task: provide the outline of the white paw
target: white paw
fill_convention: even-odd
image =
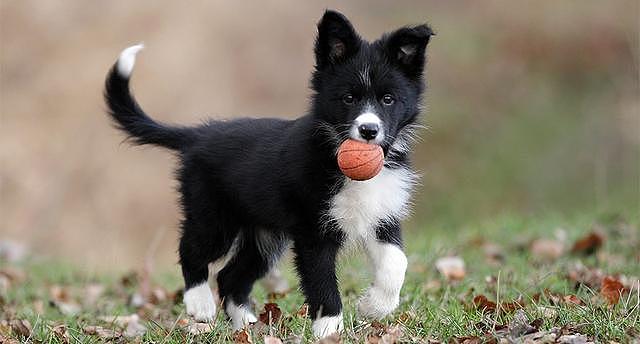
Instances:
[[[254,314],[244,305],[239,305],[235,304],[232,300],[227,301],[226,310],[227,315],[231,318],[233,331],[244,328],[247,324],[256,323],[258,320]]]
[[[321,317],[313,321],[312,328],[313,333],[316,338],[323,338],[328,336],[334,333],[342,331],[343,327],[343,321],[342,314],[335,316],[329,316]]]
[[[216,307],[212,292],[207,282],[200,284],[185,291],[183,299],[186,307],[186,311],[188,315],[193,316],[196,321],[203,322],[211,322],[214,320],[216,312]]]
[[[357,306],[359,314],[368,318],[379,319],[383,318],[393,312],[399,306],[399,295],[396,293],[391,293],[375,286],[371,286],[360,299]]]

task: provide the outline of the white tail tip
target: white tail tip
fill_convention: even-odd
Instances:
[[[120,55],[117,64],[117,68],[118,72],[121,76],[125,78],[129,78],[132,72],[135,62],[135,58],[137,53],[145,47],[143,43],[137,45],[131,46],[123,50]]]

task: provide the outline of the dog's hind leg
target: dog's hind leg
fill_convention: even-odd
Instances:
[[[219,228],[211,227],[216,224],[212,221],[198,222],[188,218],[183,223],[183,230],[179,246],[180,262],[185,283],[184,301],[187,314],[193,316],[195,320],[209,322],[214,320],[216,312],[216,303],[211,288],[207,282],[209,273],[209,263],[223,257],[229,250],[234,241]]]
[[[223,300],[226,313],[231,319],[234,330],[239,329],[250,323],[256,322],[257,319],[250,309],[249,300],[249,295],[256,280],[260,279],[269,271],[271,267],[281,256],[288,243],[284,235],[276,234],[260,230],[242,232],[236,252],[225,267],[218,274],[218,283],[220,296]]]

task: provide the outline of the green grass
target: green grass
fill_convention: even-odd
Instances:
[[[566,277],[569,270],[578,262],[590,268],[598,268],[611,275],[640,276],[638,218],[633,213],[623,215],[548,215],[543,218],[532,216],[501,216],[489,221],[461,226],[449,224],[456,222],[443,220],[420,226],[409,225],[406,236],[409,267],[399,309],[381,322],[385,325],[400,324],[402,331],[401,342],[412,342],[429,338],[445,341],[455,337],[483,335],[478,323],[495,321],[500,324],[508,324],[514,314],[508,312],[484,313],[472,306],[473,297],[482,294],[493,300],[511,301],[519,298],[525,302],[524,310],[530,320],[544,318],[543,329],[566,326],[577,327],[579,332],[600,341],[626,341],[631,330],[640,331],[640,296],[637,289],[625,295],[616,306],[608,306],[597,291],[584,286],[577,287]],[[132,314],[137,310],[127,305],[127,298],[137,286],[122,287],[121,276],[111,273],[88,273],[71,264],[51,262],[35,257],[15,266],[3,262],[2,268],[20,269],[26,273],[25,279],[11,285],[4,299],[2,319],[27,319],[34,326],[30,340],[47,343],[61,342],[51,330],[55,325],[66,324],[72,342],[101,342],[98,337],[83,334],[82,327],[89,325],[100,325],[108,329],[114,325],[98,321],[98,316]],[[201,335],[189,335],[175,323],[185,314],[183,305],[167,301],[151,307],[141,321],[149,329],[138,341],[159,343],[206,342],[232,342],[233,334],[223,315],[219,314],[214,331]],[[339,273],[344,304],[346,332],[342,335],[343,342],[361,342],[372,329],[368,323],[358,318],[354,310],[359,293],[367,286],[370,278],[362,254],[347,251],[340,259]],[[605,245],[594,256],[578,256],[567,253],[555,261],[545,262],[532,255],[526,244],[536,238],[553,238],[559,227],[566,233],[568,246],[591,230],[595,223],[599,225],[606,235]],[[293,291],[275,301],[283,311],[282,320],[274,326],[250,329],[254,343],[262,343],[264,335],[270,333],[284,339],[293,336],[303,336],[303,342],[312,341],[309,320],[296,314],[304,301],[299,292]],[[88,283],[102,284],[106,288],[96,305],[83,308],[79,315],[63,316],[57,308],[49,305],[49,290],[52,285],[68,286],[72,298],[80,299],[82,291]],[[437,258],[451,254],[461,255],[466,263],[467,274],[462,281],[451,283],[442,278],[434,267]],[[169,291],[179,289],[181,282],[177,272],[155,273],[152,283]],[[584,305],[574,306],[555,304],[543,294],[545,289],[558,294],[574,294],[584,301]],[[482,243],[491,243],[501,246],[504,260],[496,265],[486,261]],[[259,284],[252,293],[258,312],[269,298]],[[544,308],[555,310],[556,316],[546,318],[543,313]],[[43,314],[37,314],[34,304],[42,302]],[[295,278],[288,263],[288,277],[295,286]],[[4,328],[4,335],[16,336]]]

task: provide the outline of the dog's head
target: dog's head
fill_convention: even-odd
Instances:
[[[313,114],[334,133],[338,144],[348,138],[381,145],[386,153],[391,149],[401,151],[406,148],[409,132],[417,120],[424,85],[423,76],[426,47],[433,33],[429,26],[423,25],[402,28],[384,35],[373,43],[360,38],[346,17],[336,11],[326,11],[318,25],[318,34],[315,44],[316,67],[312,77],[313,101]]]

